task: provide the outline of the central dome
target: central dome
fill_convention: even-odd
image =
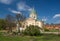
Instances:
[[[33,7],[32,10],[30,14],[30,18],[37,19],[37,15],[35,10],[34,9]]]

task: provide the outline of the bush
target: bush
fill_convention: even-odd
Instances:
[[[23,33],[24,33],[24,35],[36,36],[40,35],[40,31],[38,26],[29,25],[31,26],[27,27]]]
[[[6,21],[4,19],[0,19],[0,30],[4,30],[6,28],[5,23],[6,25]]]
[[[44,31],[49,31],[49,29],[45,28],[44,27]]]

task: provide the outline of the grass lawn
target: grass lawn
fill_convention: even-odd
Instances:
[[[56,35],[47,35],[35,36],[4,36],[0,34],[0,41],[60,41],[60,36]]]

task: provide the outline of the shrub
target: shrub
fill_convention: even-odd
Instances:
[[[40,35],[40,31],[38,26],[36,26],[30,25],[30,26],[26,28],[24,32],[23,31],[24,35],[26,35],[35,36]]]
[[[49,31],[49,29],[45,28],[44,27],[44,31]]]

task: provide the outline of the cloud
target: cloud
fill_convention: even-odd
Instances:
[[[60,14],[57,14],[52,17],[55,18],[60,17]]]
[[[9,8],[8,10],[13,13],[17,14],[21,14],[21,12],[13,10]]]
[[[43,17],[42,20],[43,21],[47,21],[47,17]]]
[[[19,11],[31,11],[33,9],[27,5],[27,4],[23,2],[19,2],[18,4],[17,2],[17,7]]]
[[[9,4],[10,4],[14,1],[12,0],[0,0],[0,3]]]

